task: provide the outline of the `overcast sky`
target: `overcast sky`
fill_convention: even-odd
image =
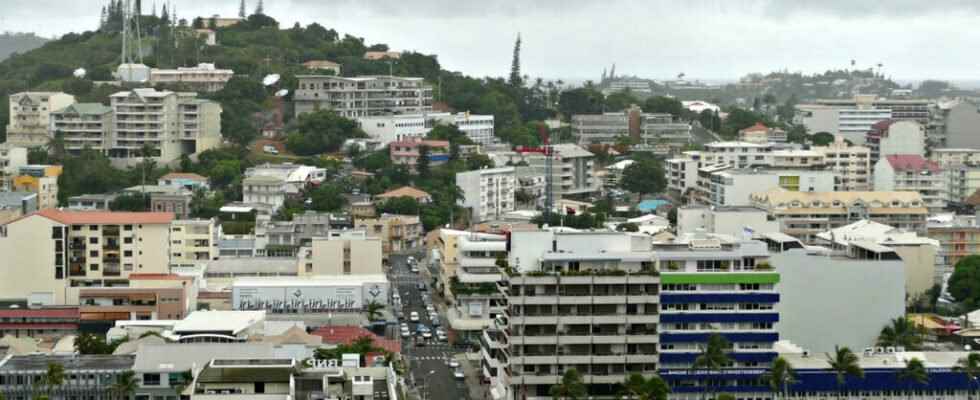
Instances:
[[[734,79],[747,73],[783,70],[811,72],[847,67],[853,58],[861,68],[883,62],[885,74],[901,80],[936,78],[959,80],[978,79],[980,29],[975,29],[980,11],[980,0],[890,0],[886,1],[842,0],[482,0],[265,0],[265,12],[286,26],[313,22],[367,39],[367,43],[384,42],[396,50],[411,50],[438,55],[443,67],[476,76],[508,74],[513,43],[518,31],[523,36],[522,71],[532,77],[598,79],[603,69],[615,62],[617,73],[654,78],[671,78],[683,71],[689,79]],[[46,36],[94,29],[103,0],[0,0],[0,31],[33,31]],[[236,16],[239,0],[173,0],[180,18],[217,14]],[[250,11],[259,0],[247,0]],[[143,0],[146,9],[155,0]]]

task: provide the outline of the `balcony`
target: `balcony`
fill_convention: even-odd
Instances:
[[[121,270],[119,262],[112,262],[106,261],[103,264],[102,276],[107,276],[116,277],[121,276]]]

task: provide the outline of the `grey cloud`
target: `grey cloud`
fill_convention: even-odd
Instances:
[[[959,13],[980,14],[980,3],[975,0],[935,0],[931,1],[913,0],[888,0],[884,1],[868,0],[764,0],[766,15],[780,17],[795,16],[805,14],[820,14],[843,18],[920,16],[947,13]]]

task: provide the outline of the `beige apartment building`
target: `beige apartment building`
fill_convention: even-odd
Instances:
[[[100,322],[112,327],[119,320],[180,320],[196,309],[196,289],[193,283],[193,278],[167,274],[131,274],[129,287],[113,287],[81,288],[79,296],[79,306],[80,318],[88,323]]]
[[[154,68],[150,70],[150,85],[169,84],[178,84],[183,85],[197,91],[208,92],[215,92],[223,89],[225,85],[234,75],[234,71],[229,69],[220,69],[216,68],[215,64],[205,63],[201,63],[193,67],[179,67],[175,69],[160,69]]]
[[[824,154],[825,162],[836,174],[836,191],[868,191],[871,187],[871,174],[870,149],[863,146],[856,146],[848,144],[842,136],[835,136],[835,140],[827,146],[815,146],[811,150]]]
[[[54,111],[62,109],[76,102],[74,96],[60,92],[21,92],[9,96],[9,122],[7,126],[7,143],[15,146],[28,147],[46,146],[51,137],[49,133],[50,115]]]
[[[355,228],[366,232],[368,237],[380,238],[382,242],[382,250],[386,259],[389,254],[413,249],[422,245],[423,227],[418,216],[384,214],[375,218],[360,219],[355,221]]]
[[[26,165],[28,160],[27,156],[28,150],[22,147],[11,146],[5,143],[0,143],[0,191],[11,191],[10,181],[17,173],[20,167]]]
[[[916,192],[890,191],[860,192],[795,192],[778,189],[770,191],[754,193],[749,197],[753,206],[765,210],[769,216],[779,221],[780,231],[798,238],[806,243],[816,243],[816,234],[866,219],[897,228],[922,234],[926,234],[926,220],[930,214],[920,194]]]
[[[217,239],[217,224],[215,219],[201,219],[197,220],[174,220],[170,227],[170,263],[195,262],[213,260],[218,257]]]
[[[0,291],[6,299],[26,299],[30,304],[49,305],[78,304],[79,289],[83,287],[102,287],[127,286],[132,273],[165,273],[168,269],[170,223],[173,219],[173,213],[130,212],[64,211],[56,209],[46,209],[0,226],[0,254],[4,255],[6,261],[0,264]]]
[[[77,154],[86,148],[105,153],[110,146],[113,116],[111,108],[98,103],[76,103],[50,113],[51,124],[50,128],[53,135],[57,133],[63,134],[66,151],[72,154]]]
[[[142,158],[141,150],[145,144],[153,148],[158,162],[168,163],[177,159],[184,154],[195,154],[218,146],[221,142],[220,125],[220,115],[222,111],[220,104],[211,101],[196,98],[196,93],[178,93],[167,91],[158,91],[149,87],[116,93],[110,96],[114,118],[112,126],[113,134],[109,149],[109,156],[129,163],[139,162]]]
[[[382,263],[382,242],[380,238],[366,236],[363,232],[353,231],[328,237],[314,238],[310,247],[304,248],[300,251],[298,275],[303,276],[365,275],[374,275],[383,274]]]

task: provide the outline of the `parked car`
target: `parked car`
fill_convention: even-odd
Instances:
[[[442,330],[437,330],[436,333],[436,338],[441,342],[448,342],[448,337],[445,332],[440,331]]]
[[[427,291],[427,286],[425,285],[426,284],[421,282],[417,284],[417,289],[421,291]]]
[[[455,369],[453,373],[454,378],[459,379],[465,379],[465,375],[461,369]]]
[[[448,366],[451,368],[456,369],[460,367],[460,363],[455,358],[451,358],[448,362]]]
[[[429,304],[426,307],[426,311],[430,314],[435,313],[435,309],[433,305]]]
[[[410,321],[414,322],[418,322],[420,318],[418,312],[412,311],[410,314]]]
[[[401,337],[406,338],[411,336],[411,334],[410,330],[406,327],[402,327],[401,331]]]
[[[417,266],[413,264],[410,269],[411,272],[414,273],[419,273],[419,270]]]
[[[279,153],[276,147],[272,145],[267,145],[263,146],[263,152],[269,154],[278,155]]]

